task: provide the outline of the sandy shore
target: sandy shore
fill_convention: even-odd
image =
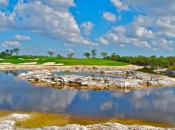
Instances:
[[[52,64],[43,64],[39,65],[33,64],[0,64],[0,70],[61,70],[59,69],[64,70],[71,70],[71,68],[81,67],[86,68],[90,67],[94,67],[107,68],[114,69],[129,70],[135,70],[141,68],[142,68],[142,67],[134,65],[120,66],[96,66],[80,65],[70,66],[66,66],[59,64],[60,65]]]

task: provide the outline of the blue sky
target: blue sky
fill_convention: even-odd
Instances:
[[[175,0],[148,0],[144,1],[136,0],[75,0],[6,0],[0,0],[0,51],[3,51],[7,49],[20,48],[21,50],[20,54],[39,55],[46,55],[49,50],[55,51],[55,54],[61,54],[65,56],[67,53],[74,52],[76,57],[83,57],[83,52],[89,52],[93,49],[97,49],[99,54],[104,51],[110,54],[115,53],[121,55],[144,55],[148,56],[153,55],[162,56],[174,55],[175,29]]]

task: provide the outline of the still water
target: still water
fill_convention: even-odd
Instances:
[[[56,72],[53,74],[60,75],[73,75],[84,76],[97,77],[101,77],[114,78],[123,78],[124,76],[111,75],[97,74],[92,74],[77,72]]]
[[[0,109],[23,111],[33,111],[55,113],[62,113],[71,114],[79,116],[86,116],[102,118],[103,117],[107,117],[111,118],[113,117],[128,118],[139,119],[147,121],[153,121],[175,125],[175,88],[171,87],[163,88],[154,88],[138,90],[132,90],[127,93],[125,93],[118,91],[64,91],[46,87],[36,87],[28,83],[27,81],[21,80],[14,75],[21,73],[17,71],[13,72],[0,72]]]

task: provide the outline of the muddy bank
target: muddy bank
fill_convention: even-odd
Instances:
[[[119,70],[110,71],[100,70],[103,71],[106,75],[106,72],[110,74],[114,72],[115,72],[116,75],[120,75],[119,74],[123,75],[123,78],[118,78],[120,79],[114,78],[108,78],[104,77],[100,78],[87,76],[67,75],[65,75],[59,76],[54,74],[47,70],[40,70],[36,71],[29,71],[29,72],[18,75],[19,78],[26,80],[38,86],[47,86],[54,87],[59,89],[74,90],[72,89],[85,90],[114,90],[119,89],[124,90],[137,88],[152,87],[172,86],[174,86],[175,84],[175,79],[166,76],[149,74],[135,71],[131,71]],[[92,71],[88,71],[89,73]]]
[[[31,117],[32,119],[32,115],[28,114],[21,114],[13,113],[15,114],[10,114],[4,117],[1,117],[0,120],[0,129],[3,130],[95,130],[103,130],[101,129],[108,130],[132,130],[130,129],[135,130],[175,130],[175,128],[166,128],[156,127],[144,125],[125,125],[118,123],[114,123],[96,124],[89,125],[83,126],[85,125],[72,124],[68,124],[64,126],[61,127],[57,126],[44,126],[40,128],[24,128],[24,127],[19,125],[19,124],[28,120],[30,120]]]

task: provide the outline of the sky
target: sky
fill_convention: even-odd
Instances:
[[[174,51],[175,47],[175,0],[0,0],[0,51],[3,51],[7,49],[20,48],[20,54],[33,55],[48,55],[47,51],[54,51],[55,55],[60,54],[65,56],[69,53],[75,53],[75,57],[83,57],[84,52],[91,52],[92,49],[96,49],[100,58],[100,52],[107,52],[109,55],[115,53],[123,56],[128,55],[134,56],[139,55],[152,56],[150,55],[165,56],[170,56],[175,55]]]

